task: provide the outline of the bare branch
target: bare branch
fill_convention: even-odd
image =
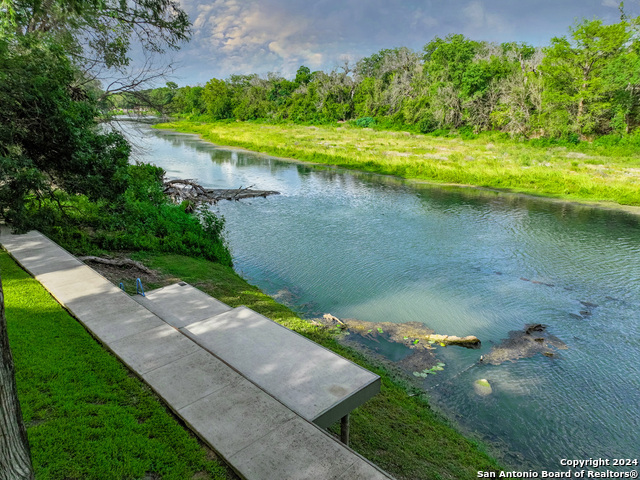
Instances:
[[[181,203],[185,201],[190,201],[198,204],[202,203],[215,204],[221,200],[233,200],[237,201],[241,199],[261,197],[278,194],[280,192],[263,190],[251,190],[251,186],[246,188],[228,189],[206,189],[193,180],[186,179],[164,181],[164,193],[170,197],[174,203]]]

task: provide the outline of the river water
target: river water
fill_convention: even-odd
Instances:
[[[235,269],[249,281],[309,318],[329,312],[337,317],[379,322],[419,321],[441,334],[480,337],[481,350],[437,346],[437,355],[445,365],[444,370],[423,380],[432,402],[465,430],[489,444],[503,463],[517,470],[567,470],[559,465],[560,459],[639,458],[640,450],[640,219],[627,214],[471,190],[428,186],[377,175],[304,165],[250,152],[219,148],[194,136],[154,130],[143,124],[127,124],[127,130],[139,147],[137,159],[163,167],[171,178],[193,178],[208,188],[249,188],[280,191],[280,195],[237,202],[223,202],[213,209],[224,216]],[[477,362],[512,331],[540,322],[569,347],[552,358],[541,355],[493,366]],[[480,396],[474,392],[473,381],[485,377],[492,386],[492,395]]]

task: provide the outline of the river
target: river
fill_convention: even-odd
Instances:
[[[309,319],[329,312],[337,317],[379,322],[419,321],[441,334],[480,337],[481,350],[437,346],[437,354],[446,367],[436,375],[428,375],[423,384],[433,404],[446,413],[464,431],[485,441],[502,462],[515,470],[567,470],[560,466],[560,459],[639,458],[640,437],[640,220],[630,214],[460,188],[442,188],[371,174],[306,165],[249,152],[216,147],[193,136],[154,130],[147,125],[127,123],[127,130],[139,147],[136,159],[163,167],[170,178],[191,178],[210,188],[249,187],[280,191],[280,195],[237,202],[222,202],[213,209],[226,218],[226,233],[236,270],[252,283]],[[548,324],[548,331],[568,345],[551,357],[540,355],[494,366],[477,362],[512,332],[532,323]],[[485,377],[492,386],[492,395],[480,396],[474,392],[473,381]]]

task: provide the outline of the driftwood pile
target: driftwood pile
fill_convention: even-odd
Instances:
[[[236,189],[208,189],[203,187],[193,180],[187,179],[179,179],[175,180],[164,180],[164,193],[170,197],[174,203],[181,203],[187,201],[197,204],[207,203],[208,204],[215,204],[221,200],[239,200],[249,198],[264,197],[271,195],[280,194],[276,191],[260,190],[252,190],[251,187],[245,188],[241,187]]]

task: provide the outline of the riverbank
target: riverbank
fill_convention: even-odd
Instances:
[[[498,470],[500,465],[489,457],[481,445],[465,438],[443,417],[431,409],[425,397],[416,389],[413,397],[407,394],[407,385],[388,371],[374,364],[358,353],[339,344],[330,332],[302,319],[293,312],[245,281],[231,268],[201,259],[176,255],[137,253],[130,256],[153,270],[153,275],[111,267],[93,266],[115,283],[123,282],[128,292],[135,292],[135,278],[140,276],[147,289],[156,288],[182,279],[233,307],[244,305],[272,319],[376,373],[382,377],[382,392],[351,414],[351,447],[362,455],[399,479],[456,478],[476,478],[477,470]],[[332,429],[337,433],[337,425]]]
[[[365,171],[446,185],[469,186],[548,198],[558,201],[582,202],[638,213],[640,204],[640,156],[618,151],[616,157],[605,147],[539,147],[521,142],[502,140],[490,141],[490,137],[468,140],[418,135],[407,132],[381,131],[345,125],[339,126],[326,126],[276,125],[246,122],[228,122],[204,123],[184,121],[160,124],[156,127],[197,134],[204,139],[219,145],[239,147],[280,157]]]

